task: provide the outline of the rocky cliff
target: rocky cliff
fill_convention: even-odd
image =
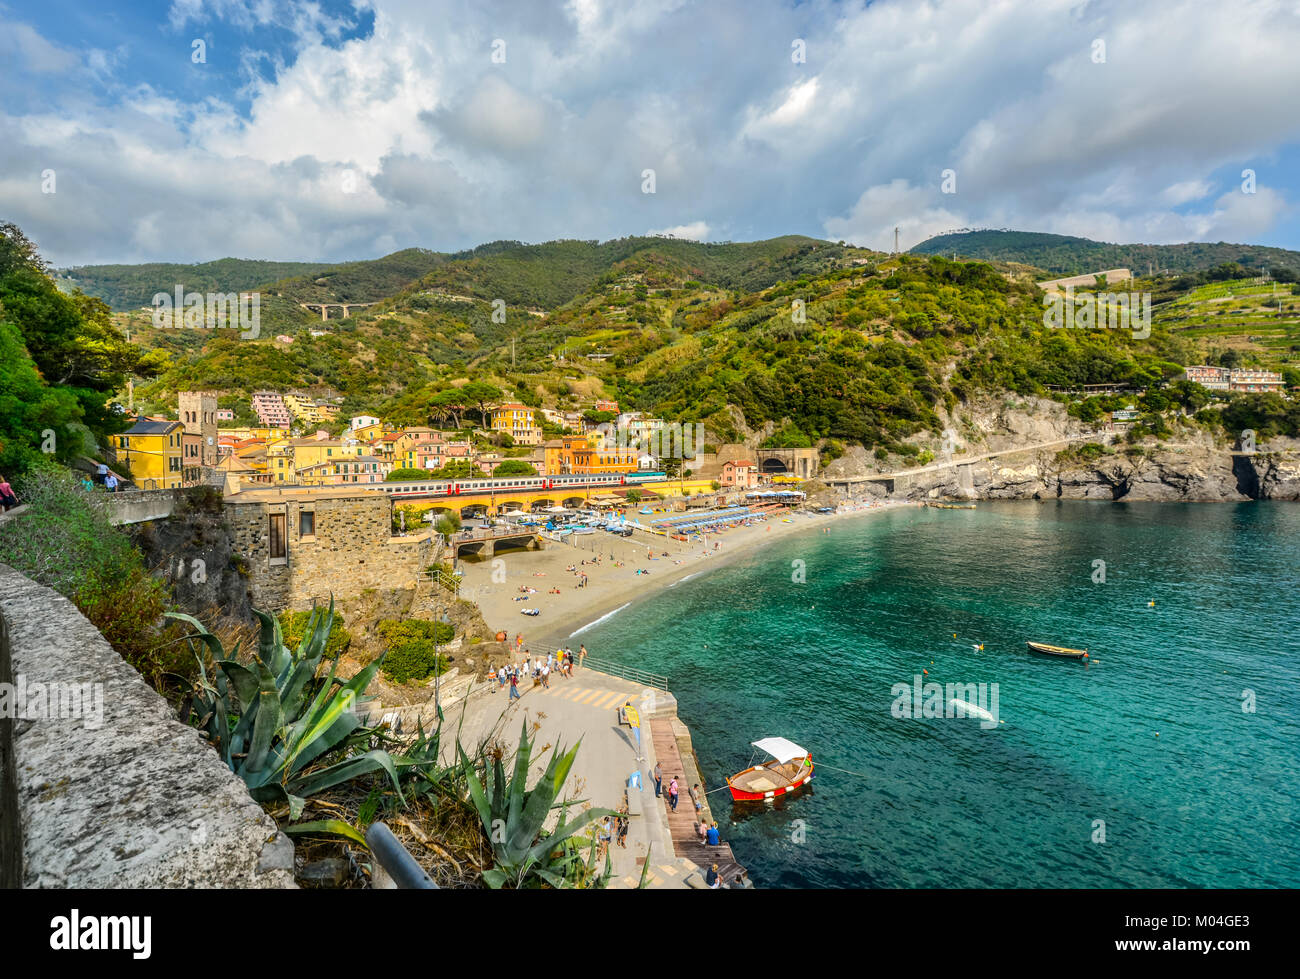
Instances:
[[[1253,499],[1300,500],[1300,455],[1293,447],[1279,445],[1253,455],[1237,455],[1209,444],[1116,446],[1092,443],[1090,448],[1064,452],[1036,451],[972,464],[964,474],[961,469],[940,470],[910,478],[895,487],[895,495],[913,499],[1056,499],[1173,502],[1235,502]]]

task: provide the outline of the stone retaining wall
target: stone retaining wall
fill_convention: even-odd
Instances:
[[[14,684],[0,691],[0,744],[0,884],[29,887],[127,888],[132,887],[293,887],[293,846],[196,730],[180,723],[167,703],[110,646],[68,599],[0,564],[0,681]],[[58,717],[48,717],[49,698],[35,696],[56,686],[64,693],[76,690],[85,697],[79,703],[64,696]],[[23,716],[13,717],[17,692],[25,691]]]

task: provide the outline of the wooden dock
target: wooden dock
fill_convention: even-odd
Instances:
[[[739,874],[746,872],[736,859],[729,844],[723,841],[717,846],[708,846],[700,842],[695,827],[696,815],[689,793],[690,785],[670,719],[656,718],[650,721],[651,733],[656,757],[663,770],[663,797],[655,802],[664,808],[676,857],[690,860],[699,866],[701,877],[705,877],[709,867],[716,862],[725,884],[731,885]],[[674,775],[679,776],[679,802],[676,813],[671,811],[667,791],[669,782]],[[708,790],[701,778],[702,789]]]

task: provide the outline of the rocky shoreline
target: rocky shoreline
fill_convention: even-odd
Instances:
[[[1027,452],[1024,461],[989,460],[973,463],[964,474],[961,469],[942,470],[896,489],[894,495],[912,499],[1042,500],[1046,499],[1163,502],[1239,502],[1253,500],[1300,500],[1300,457],[1292,451],[1264,452],[1246,455],[1200,446],[1106,446],[1102,453],[1083,458],[1076,453]]]
[[[1068,415],[1062,404],[1045,399],[988,398],[965,407],[959,414],[941,416],[953,435],[950,447],[938,439],[920,443],[938,460],[949,450],[958,466],[911,475],[895,481],[859,481],[917,467],[902,460],[879,461],[857,446],[826,467],[821,479],[832,485],[843,478],[851,481],[853,497],[874,496],[913,500],[1044,500],[1048,499],[1169,502],[1239,502],[1251,500],[1300,500],[1300,439],[1274,438],[1252,453],[1234,452],[1201,428],[1184,421],[1176,424],[1171,438],[1128,444],[1119,432],[1096,431]],[[993,452],[1005,454],[960,465],[962,455],[977,456]],[[1073,446],[1039,449],[1033,445],[1078,439]]]

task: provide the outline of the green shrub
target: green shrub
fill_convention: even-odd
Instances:
[[[165,689],[176,678],[186,679],[194,672],[191,658],[173,641],[175,630],[160,623],[171,602],[167,582],[148,573],[142,557],[125,534],[109,523],[107,517],[71,472],[49,462],[38,462],[37,467],[15,483],[16,492],[30,508],[20,517],[0,526],[0,560],[71,599],[118,653],[157,689]]]
[[[436,673],[440,674],[448,670],[446,657],[436,653],[436,645],[446,643],[454,636],[454,628],[449,624],[416,619],[402,620],[383,620],[376,629],[388,648],[382,667],[384,675],[394,682],[401,683],[424,680]]]

